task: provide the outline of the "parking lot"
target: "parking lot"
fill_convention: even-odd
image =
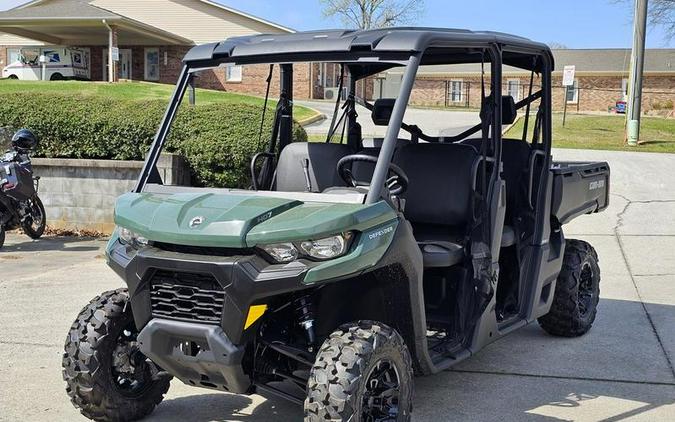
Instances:
[[[599,314],[593,329],[585,336],[575,339],[551,338],[534,323],[493,344],[450,371],[435,376],[416,379],[414,421],[624,421],[675,421],[675,186],[675,155],[595,151],[557,150],[554,157],[563,160],[608,160],[612,168],[611,205],[605,213],[582,217],[565,228],[567,237],[582,238],[592,243],[599,253],[602,276]],[[81,307],[99,292],[120,287],[122,282],[108,269],[102,255],[105,240],[73,238],[48,238],[35,242],[11,233],[0,257],[0,420],[70,421],[83,419],[68,401],[61,376],[61,352],[66,332]],[[259,396],[238,396],[187,387],[175,380],[166,398],[149,420],[166,421],[238,421],[301,420],[303,410],[279,399]]]

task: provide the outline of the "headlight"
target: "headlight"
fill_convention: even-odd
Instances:
[[[317,240],[305,241],[300,243],[300,248],[304,254],[312,258],[323,260],[335,258],[340,256],[345,253],[351,233],[346,233]]]
[[[296,247],[291,243],[281,243],[279,244],[274,244],[262,246],[262,249],[269,255],[278,263],[286,263],[290,262],[294,260],[298,257],[298,251]]]
[[[316,260],[326,260],[335,258],[345,254],[348,249],[352,235],[351,231],[340,234],[316,240],[311,240],[294,243],[282,243],[259,246],[275,263],[288,263],[293,261],[300,257],[305,257]]]
[[[119,227],[118,234],[119,232],[119,239],[121,243],[133,246],[144,246],[148,244],[148,240],[140,235],[129,230],[123,227]]]

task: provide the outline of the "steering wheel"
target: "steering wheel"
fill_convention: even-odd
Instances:
[[[351,165],[356,162],[364,162],[376,164],[379,158],[365,154],[353,154],[346,156],[339,160],[337,167],[338,173],[345,183],[353,187],[366,186],[370,186],[369,182],[360,181],[355,178],[351,170]],[[400,195],[406,191],[408,186],[408,178],[404,171],[398,166],[389,162],[388,177],[385,183],[391,195]]]

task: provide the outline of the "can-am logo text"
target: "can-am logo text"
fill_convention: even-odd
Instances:
[[[603,180],[600,180],[596,181],[590,182],[589,186],[589,190],[594,190],[602,188],[605,186],[605,181]]]

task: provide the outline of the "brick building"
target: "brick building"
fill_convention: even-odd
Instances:
[[[173,84],[177,79],[183,56],[194,45],[219,41],[229,37],[265,33],[288,33],[294,30],[208,0],[35,0],[0,14],[0,68],[17,61],[22,52],[34,52],[38,55],[49,49],[68,47],[82,48],[89,53],[89,78],[94,81],[121,80],[146,81]],[[200,73],[197,85],[208,88],[264,95],[269,66],[230,66]],[[336,87],[335,68],[326,64],[314,63],[295,65],[294,79],[295,95],[299,98],[323,98],[325,88]],[[119,61],[111,60],[115,51],[119,52]],[[278,73],[273,80],[273,85],[278,85]],[[112,68],[107,64],[112,61],[116,64]]]
[[[553,51],[555,59],[555,71],[553,75],[553,104],[555,109],[562,109],[566,97],[568,109],[583,111],[606,111],[618,101],[626,99],[630,61],[630,49],[565,49]],[[424,66],[420,68],[411,96],[411,103],[415,105],[478,108],[480,104],[480,65]],[[655,109],[672,108],[675,101],[675,49],[647,49],[645,57],[645,68],[643,84],[643,110]],[[505,68],[502,84],[503,93],[512,95],[517,101],[526,97],[531,74],[514,68]],[[392,96],[397,92],[402,70],[397,68],[382,75],[375,81],[375,96]],[[567,65],[576,65],[575,86],[566,93],[562,83],[562,68]],[[541,84],[535,74],[534,83],[535,87]]]

